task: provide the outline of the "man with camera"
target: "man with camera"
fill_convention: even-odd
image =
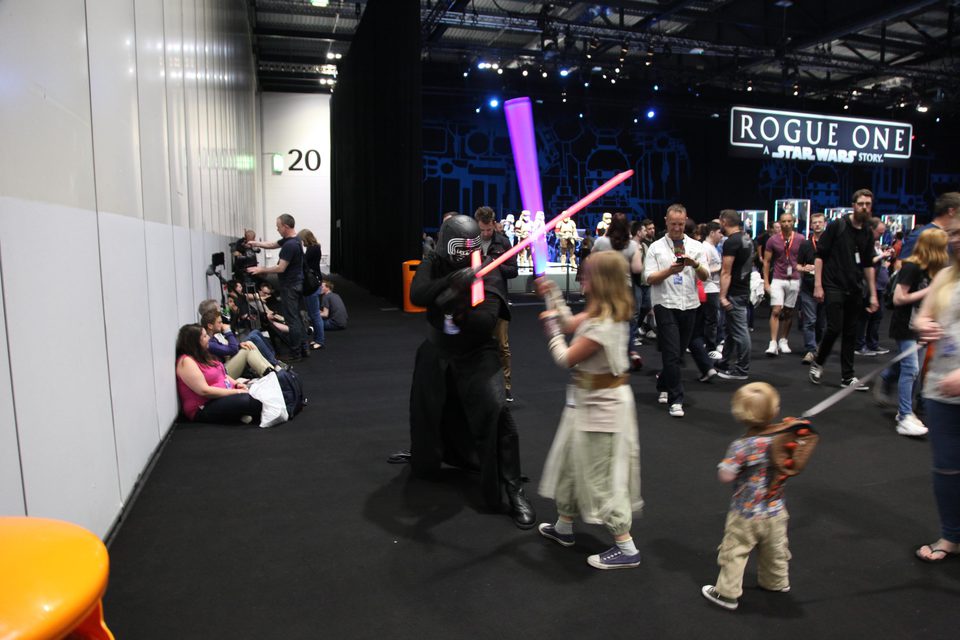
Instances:
[[[255,241],[256,235],[255,231],[251,229],[246,229],[243,237],[239,239],[230,245],[232,250],[234,279],[243,282],[250,278],[246,271],[247,267],[254,267],[258,265],[257,255],[260,251],[260,249],[250,244]]]
[[[286,339],[290,352],[289,361],[297,361],[309,354],[305,341],[305,332],[300,312],[303,302],[303,248],[295,227],[295,218],[288,214],[283,214],[276,219],[276,226],[281,238],[275,242],[268,242],[249,240],[246,244],[251,247],[269,249],[280,249],[278,264],[272,267],[251,266],[247,268],[247,272],[253,275],[274,273],[278,275],[282,314],[289,328]]]
[[[685,235],[684,231],[688,214],[682,203],[668,206],[665,218],[666,234],[648,247],[644,261],[644,271],[650,291],[657,327],[657,334],[663,365],[657,381],[658,403],[669,405],[669,416],[684,417],[683,403],[684,395],[680,365],[682,355],[690,341],[693,332],[697,309],[700,305],[696,281],[706,281],[710,276],[702,244]]]

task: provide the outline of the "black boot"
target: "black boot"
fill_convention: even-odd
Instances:
[[[537,522],[535,509],[532,504],[525,495],[522,485],[519,483],[511,483],[506,486],[506,491],[510,506],[509,514],[518,528],[523,529],[531,529]]]

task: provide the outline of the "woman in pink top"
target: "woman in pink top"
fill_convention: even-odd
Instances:
[[[177,361],[176,366],[178,395],[185,415],[189,421],[213,423],[259,422],[262,404],[249,395],[246,386],[227,375],[223,364],[208,351],[209,336],[199,324],[188,324],[180,328],[176,346]]]

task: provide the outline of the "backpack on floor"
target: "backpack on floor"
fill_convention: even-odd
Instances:
[[[307,398],[304,396],[302,384],[298,374],[291,370],[277,370],[276,373],[283,394],[289,417],[291,419],[301,411],[308,402]]]

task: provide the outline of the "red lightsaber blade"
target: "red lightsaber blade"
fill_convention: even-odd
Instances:
[[[569,218],[630,177],[634,174],[634,170],[628,170],[615,176],[579,201],[554,218],[535,234],[530,236],[478,271],[477,278],[482,278],[528,246],[533,243],[536,238],[546,234],[550,230],[554,228],[565,219]]]

